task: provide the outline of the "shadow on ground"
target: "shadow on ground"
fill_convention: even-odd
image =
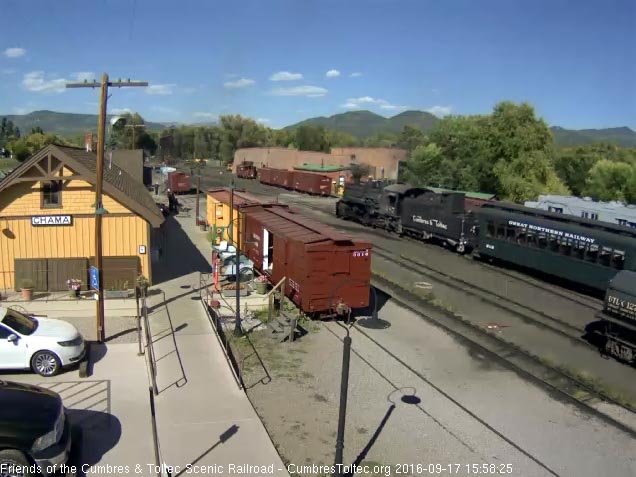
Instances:
[[[172,216],[168,216],[160,232],[159,231],[162,252],[159,261],[153,265],[153,279],[154,285],[160,284],[194,272],[211,273],[211,266],[195,245],[176,219]]]
[[[77,476],[84,476],[91,473],[87,467],[99,463],[103,456],[114,447],[119,441],[122,433],[120,421],[113,415],[103,412],[89,410],[69,409],[68,415],[72,428],[72,447],[68,465],[77,467]]]

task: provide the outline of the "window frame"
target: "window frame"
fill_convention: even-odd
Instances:
[[[40,197],[41,201],[41,209],[58,209],[63,207],[62,201],[63,181],[49,181],[42,184]],[[56,203],[46,203],[45,198],[48,193],[49,197],[54,192],[46,192],[46,187],[52,187],[54,183],[58,185],[58,189],[55,193],[57,194],[58,202]]]

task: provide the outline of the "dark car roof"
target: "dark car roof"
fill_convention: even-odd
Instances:
[[[610,285],[611,288],[621,292],[636,296],[636,272],[625,270],[621,271],[611,280]]]
[[[62,400],[58,394],[43,387],[0,380],[0,426],[3,435],[13,422],[17,426],[26,428],[50,430],[58,417],[62,404]]]

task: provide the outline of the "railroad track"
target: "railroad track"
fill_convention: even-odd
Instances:
[[[537,356],[515,344],[508,341],[474,323],[459,318],[451,312],[436,308],[421,297],[383,278],[373,277],[373,285],[387,293],[398,304],[414,313],[423,320],[438,326],[468,345],[475,347],[504,366],[558,394],[595,415],[630,434],[636,439],[636,424],[634,420],[636,408],[629,404],[621,402],[561,369],[542,360]],[[422,378],[423,376],[385,347],[381,343],[356,326],[355,330],[374,342],[385,353]],[[605,408],[598,408],[592,405],[594,400],[610,403],[627,413],[625,419],[610,412]]]
[[[403,268],[428,277],[444,285],[461,291],[514,315],[524,321],[533,323],[549,329],[573,341],[579,345],[585,345],[580,337],[584,330],[567,322],[530,307],[519,302],[439,270],[404,255],[397,256],[380,247],[374,246],[373,253],[391,261],[398,263]]]

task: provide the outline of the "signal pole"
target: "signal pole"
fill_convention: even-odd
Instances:
[[[148,82],[130,81],[124,81],[110,82],[107,74],[103,72],[101,83],[94,80],[91,84],[87,80],[82,83],[67,83],[66,88],[92,88],[101,87],[101,93],[100,109],[98,127],[98,139],[96,173],[95,225],[95,257],[96,267],[98,271],[98,284],[96,310],[97,332],[97,342],[102,344],[105,340],[104,313],[104,297],[103,288],[104,280],[102,266],[102,255],[103,251],[102,244],[102,217],[107,211],[103,208],[102,197],[105,131],[108,91],[108,87],[135,87],[148,86]]]

